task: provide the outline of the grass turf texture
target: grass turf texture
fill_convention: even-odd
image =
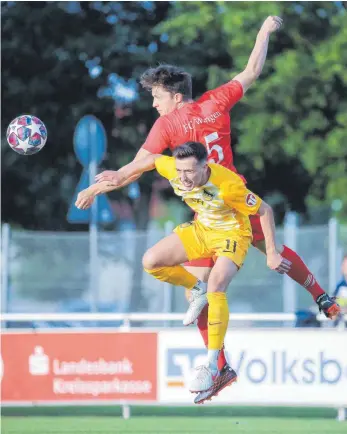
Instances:
[[[332,409],[286,408],[217,407],[207,405],[196,407],[132,407],[131,419],[127,420],[121,419],[121,407],[72,407],[2,408],[1,430],[3,434],[104,434],[208,434],[247,434],[251,433],[268,434],[307,434],[308,432],[316,434],[343,434],[347,432],[346,423],[335,421],[336,411]]]

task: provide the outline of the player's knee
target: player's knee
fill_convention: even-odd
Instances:
[[[159,260],[159,259],[152,250],[153,249],[148,249],[150,250],[147,250],[143,257],[142,262],[144,268],[148,270],[151,270],[160,267]]]
[[[223,292],[223,293],[227,291],[228,286],[226,285],[220,284],[218,285],[209,285],[207,291],[209,293]]]
[[[226,277],[217,275],[215,276],[211,276],[208,282],[208,292],[226,292],[227,289],[230,282]]]

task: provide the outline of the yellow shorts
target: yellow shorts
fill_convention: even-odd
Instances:
[[[234,262],[239,267],[241,267],[245,259],[252,240],[252,236],[246,236],[241,234],[236,230],[229,231],[212,229],[208,228],[195,220],[195,221],[182,224],[176,227],[174,231],[179,237],[183,244],[189,261],[202,258],[210,258],[214,256],[223,256],[228,258]]]

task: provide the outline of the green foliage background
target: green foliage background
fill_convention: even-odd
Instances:
[[[338,216],[345,221],[347,214],[347,16],[344,3],[337,2],[2,2],[2,200],[3,220],[29,229],[64,230],[72,228],[66,221],[66,213],[82,169],[75,157],[72,145],[73,130],[79,118],[85,114],[94,114],[102,120],[109,135],[108,154],[104,166],[116,168],[130,160],[143,142],[156,116],[151,107],[151,97],[138,87],[138,98],[130,104],[98,97],[98,91],[107,85],[109,74],[116,73],[125,80],[136,80],[145,68],[160,61],[182,65],[194,75],[194,92],[195,96],[230,79],[245,67],[259,28],[267,15],[281,15],[284,20],[284,28],[271,38],[268,56],[263,73],[241,102],[232,110],[233,140],[236,166],[248,179],[252,189],[263,195],[274,205],[279,221],[288,209],[296,210],[313,221],[326,220],[332,201],[338,199],[343,202]],[[38,155],[30,157],[19,156],[10,150],[4,138],[6,125],[20,113],[32,113],[43,119],[49,131],[49,143]],[[141,201],[131,201],[124,192],[114,193],[114,199],[129,201],[135,212],[137,228],[146,228],[148,221],[148,206],[154,180],[151,174],[141,180]],[[87,62],[96,59],[103,71],[94,79],[88,71]],[[116,109],[129,109],[129,115],[115,117]]]

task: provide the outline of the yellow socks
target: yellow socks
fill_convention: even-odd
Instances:
[[[228,325],[229,317],[229,311],[227,298],[226,293],[222,292],[213,292],[207,293],[208,303],[209,303],[208,314],[208,350],[221,350],[222,348]]]
[[[152,269],[145,269],[146,272],[150,274],[157,279],[161,281],[167,282],[173,285],[178,286],[182,286],[188,289],[192,289],[197,283],[199,280],[190,273],[182,266],[178,265],[178,266],[167,267],[163,267]]]

